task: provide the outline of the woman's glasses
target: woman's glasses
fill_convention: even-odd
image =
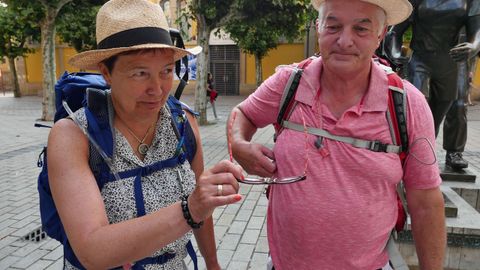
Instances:
[[[302,112],[302,119],[304,128],[305,142],[305,163],[303,173],[302,175],[290,177],[279,178],[273,177],[275,178],[268,177],[258,178],[246,177],[243,179],[237,179],[237,181],[246,184],[256,185],[273,184],[288,184],[301,181],[306,179],[306,171],[309,157],[308,152],[308,144],[307,137],[308,135],[304,117],[303,116],[303,110]],[[236,112],[233,112],[232,118],[228,126],[228,134],[227,138],[228,142],[228,149],[229,153],[230,161],[233,162],[232,147],[231,142],[233,137],[232,136],[233,123],[234,123],[236,116]]]

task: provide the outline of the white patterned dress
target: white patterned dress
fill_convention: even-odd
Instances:
[[[114,134],[114,145],[113,166],[120,172],[152,164],[158,161],[169,159],[174,155],[178,141],[172,126],[169,110],[166,105],[162,109],[156,126],[154,139],[143,161],[138,158],[124,136],[116,128]],[[189,194],[193,191],[195,184],[195,176],[187,160],[183,163],[171,168],[165,168],[142,178],[141,182],[145,204],[145,213],[149,214],[181,200],[182,195]],[[116,181],[106,183],[101,191],[106,211],[110,224],[117,223],[137,217],[137,213],[134,192],[134,176]],[[183,260],[187,256],[186,245],[192,235],[191,231],[152,255],[157,256],[167,252],[174,252],[176,256],[163,265],[146,265],[144,269],[162,269],[169,270],[186,269]],[[81,124],[86,128],[87,122],[83,108],[74,113]],[[76,269],[66,259],[64,269]],[[177,173],[181,174],[183,182],[181,183]]]

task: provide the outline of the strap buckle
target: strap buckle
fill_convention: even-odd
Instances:
[[[387,152],[387,144],[385,144],[377,140],[375,141],[371,141],[369,146],[368,149],[375,152]]]

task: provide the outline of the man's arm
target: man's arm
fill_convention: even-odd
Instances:
[[[412,230],[419,262],[420,269],[443,269],[443,265],[446,246],[446,232],[443,196],[438,186],[437,188],[423,190],[415,189],[406,189],[408,207],[412,221]]]
[[[238,163],[245,169],[247,173],[257,175],[263,177],[268,177],[272,176],[276,169],[275,163],[273,162],[274,158],[273,151],[270,149],[260,144],[251,143],[250,141],[257,130],[257,128],[243,113],[240,108],[241,104],[239,106],[235,107],[229,117],[227,128],[227,135],[231,143],[233,156]],[[228,134],[231,128],[231,136]],[[232,122],[233,120],[233,126],[230,128]]]

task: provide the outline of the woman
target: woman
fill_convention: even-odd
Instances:
[[[241,168],[225,161],[204,172],[199,132],[194,117],[186,113],[197,140],[198,150],[190,166],[188,162],[156,171],[139,179],[143,200],[136,200],[136,177],[128,177],[106,183],[100,190],[89,163],[89,148],[91,144],[78,126],[70,119],[59,120],[52,129],[48,143],[48,169],[52,194],[69,242],[65,250],[66,254],[71,245],[76,258],[65,256],[65,269],[104,269],[118,267],[141,269],[185,269],[186,246],[191,236],[192,228],[208,269],[221,269],[217,261],[211,214],[215,207],[239,201],[237,178],[241,178]],[[113,108],[110,115],[114,148],[112,166],[119,171],[143,167],[172,157],[180,144],[172,126],[169,109],[165,104],[173,83],[173,72],[175,60],[199,50],[186,51],[172,46],[165,17],[159,5],[143,0],[113,0],[106,3],[98,12],[96,29],[98,49],[81,53],[71,59],[70,64],[83,69],[99,69],[110,87],[109,102]],[[82,108],[72,115],[82,126],[86,126],[86,112]],[[137,205],[142,205],[146,215],[141,214]]]

